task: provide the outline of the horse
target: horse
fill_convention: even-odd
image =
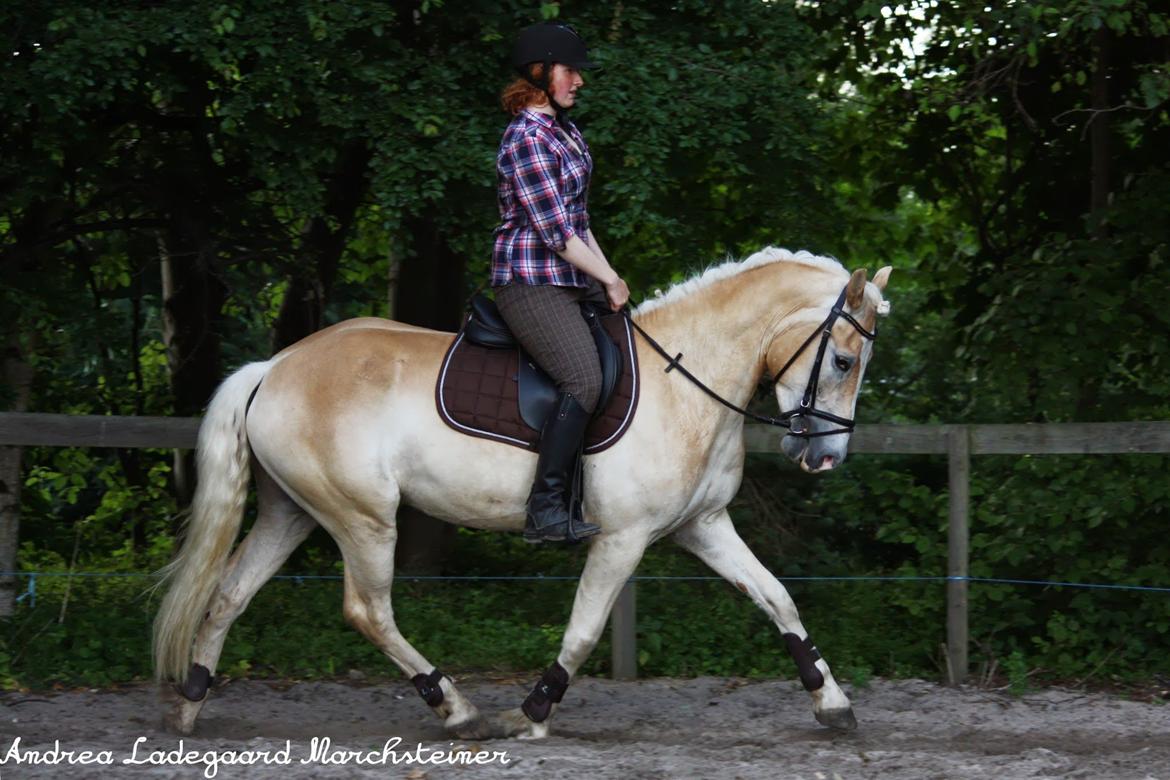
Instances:
[[[774,393],[787,426],[781,450],[808,472],[825,472],[843,463],[878,316],[889,310],[881,295],[892,269],[884,267],[868,283],[864,268],[850,273],[834,259],[769,247],[741,261],[729,260],[667,290],[630,312],[643,362],[640,406],[624,437],[606,451],[585,457],[585,517],[603,530],[591,540],[558,656],[519,708],[484,715],[397,630],[391,603],[397,509],[403,502],[441,520],[478,529],[519,533],[537,456],[530,451],[457,432],[441,423],[435,407],[435,378],[454,335],[377,318],[350,319],[314,333],[266,361],[247,364],[226,379],[213,396],[201,425],[197,445],[198,484],[179,550],[160,578],[168,586],[154,624],[154,659],[157,678],[173,699],[163,720],[174,732],[190,734],[207,695],[228,630],[255,594],[318,524],[334,538],[344,561],[343,616],[410,678],[421,696],[455,738],[544,737],[569,682],[598,642],[613,604],[650,544],[669,536],[752,599],[774,622],[794,659],[819,723],[838,729],[856,728],[852,706],[810,638],[786,589],[753,554],[735,530],[727,509],[742,480],[745,453],[742,412],[764,375],[776,378]],[[251,475],[256,485],[258,505],[256,523],[236,546]],[[655,370],[647,334],[676,356],[664,372]],[[705,390],[681,373],[708,384]]]

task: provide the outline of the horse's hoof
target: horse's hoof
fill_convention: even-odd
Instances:
[[[202,708],[203,702],[191,702],[180,695],[172,685],[165,685],[160,688],[160,702],[164,713],[162,719],[163,728],[169,732],[182,736],[190,736],[194,731],[195,723]]]
[[[189,736],[193,733],[194,729],[195,718],[186,713],[181,705],[175,707],[165,714],[163,720],[163,724],[165,729],[170,732],[182,736]]]
[[[547,735],[548,730],[546,724],[537,724],[530,720],[519,707],[499,712],[495,717],[509,737],[530,738],[539,738]]]
[[[446,729],[451,735],[460,739],[471,740],[478,740],[502,738],[507,736],[498,723],[493,722],[493,720],[480,714],[476,715],[459,723],[446,725]]]
[[[498,739],[513,737],[530,738],[534,736],[546,736],[547,728],[539,735],[533,733],[535,728],[544,724],[534,724],[517,708],[487,716],[480,714],[458,723],[446,725],[447,732],[458,738],[471,740]]]
[[[857,729],[857,722],[851,706],[843,709],[829,710],[814,713],[818,722],[825,726],[842,731],[851,731]]]

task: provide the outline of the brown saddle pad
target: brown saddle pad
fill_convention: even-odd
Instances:
[[[444,358],[436,387],[436,402],[439,415],[451,428],[470,435],[494,440],[535,451],[538,447],[539,431],[528,426],[522,419],[519,406],[519,350],[515,348],[489,348],[470,342],[460,331]],[[585,440],[585,453],[590,454],[603,451],[618,441],[628,428],[636,409],[639,391],[637,354],[631,326],[624,316],[604,316],[600,322],[622,353],[622,371],[608,405],[588,425]]]

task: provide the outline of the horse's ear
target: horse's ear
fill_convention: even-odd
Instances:
[[[887,266],[880,269],[875,275],[872,281],[875,286],[880,290],[884,290],[888,282],[889,277],[892,271],[892,266]]]
[[[866,269],[862,268],[855,271],[852,275],[846,289],[846,302],[849,308],[858,309],[862,300],[867,277]]]

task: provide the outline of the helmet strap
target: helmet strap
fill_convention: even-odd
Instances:
[[[542,91],[545,95],[550,105],[554,110],[557,123],[564,126],[567,113],[569,109],[557,103],[552,93],[551,86],[551,76],[554,64],[550,61],[543,61],[544,67],[542,77],[538,79],[532,77],[530,69],[525,67],[522,74],[526,81]]]
[[[521,71],[521,75],[528,83],[544,92],[546,95],[549,94],[552,68],[554,63],[544,60],[543,65],[542,77],[538,78],[533,77],[531,69],[531,64],[524,67]]]
[[[553,108],[555,112],[555,122],[567,131],[567,113],[569,109],[558,104],[553,97],[551,91],[547,91],[546,94],[550,104]]]

